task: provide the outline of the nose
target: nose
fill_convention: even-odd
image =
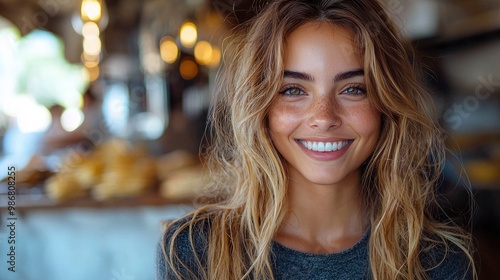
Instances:
[[[329,95],[326,96],[318,97],[313,100],[309,110],[309,114],[308,125],[313,128],[322,130],[326,131],[340,126],[341,122],[340,113],[341,109],[339,105],[333,97]]]

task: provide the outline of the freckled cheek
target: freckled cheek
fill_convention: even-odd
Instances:
[[[277,137],[277,134],[282,134],[284,133],[291,134],[296,127],[300,124],[300,116],[303,115],[297,107],[278,104],[272,107],[271,107],[268,118],[270,132],[273,137]]]
[[[356,132],[362,136],[378,139],[379,133],[380,132],[381,116],[379,112],[375,110],[368,104],[363,104],[365,105],[354,106],[348,111],[350,112],[349,116],[351,126],[355,127]]]

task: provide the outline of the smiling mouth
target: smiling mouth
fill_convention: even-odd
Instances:
[[[348,145],[352,140],[341,141],[333,142],[315,142],[309,141],[297,140],[298,144],[299,143],[307,149],[312,151],[323,152],[330,152],[339,150]]]

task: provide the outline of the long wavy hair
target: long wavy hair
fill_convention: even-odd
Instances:
[[[211,187],[218,201],[205,204],[189,215],[189,219],[176,229],[171,239],[175,240],[180,232],[188,228],[192,236],[196,222],[210,220],[207,262],[200,268],[204,279],[273,279],[270,251],[272,241],[284,217],[286,204],[287,174],[279,154],[272,144],[268,130],[267,117],[270,106],[277,94],[284,72],[284,47],[286,38],[293,30],[307,22],[324,22],[351,30],[355,38],[360,56],[364,59],[365,81],[371,104],[382,114],[382,121],[380,139],[372,155],[363,165],[362,184],[362,197],[371,219],[369,250],[370,265],[373,279],[426,279],[426,269],[419,258],[420,253],[436,246],[442,246],[448,251],[453,247],[463,251],[470,259],[470,268],[476,277],[471,251],[470,235],[450,222],[445,223],[437,221],[434,211],[440,210],[435,190],[445,157],[442,132],[435,122],[429,94],[417,81],[414,66],[398,32],[380,4],[375,0],[298,0],[294,1],[272,1],[253,19],[239,27],[229,39],[223,57],[222,67],[218,75],[209,116],[210,144],[206,151],[207,169],[210,173]],[[170,242],[164,253],[175,274],[181,279],[181,273],[176,269],[181,261],[175,249],[175,242]],[[202,266],[201,256],[197,257],[198,264]],[[193,238],[190,243],[195,251]]]

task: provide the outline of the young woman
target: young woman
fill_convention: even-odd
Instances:
[[[471,279],[476,277],[470,250],[470,237],[450,222],[438,221],[435,189],[444,156],[441,132],[433,120],[428,95],[416,81],[413,67],[394,27],[376,0],[336,0],[304,1],[272,1],[231,40],[233,44],[227,48],[210,115],[212,134],[207,156],[212,186],[220,200],[201,207],[167,227],[158,256],[158,279]]]

